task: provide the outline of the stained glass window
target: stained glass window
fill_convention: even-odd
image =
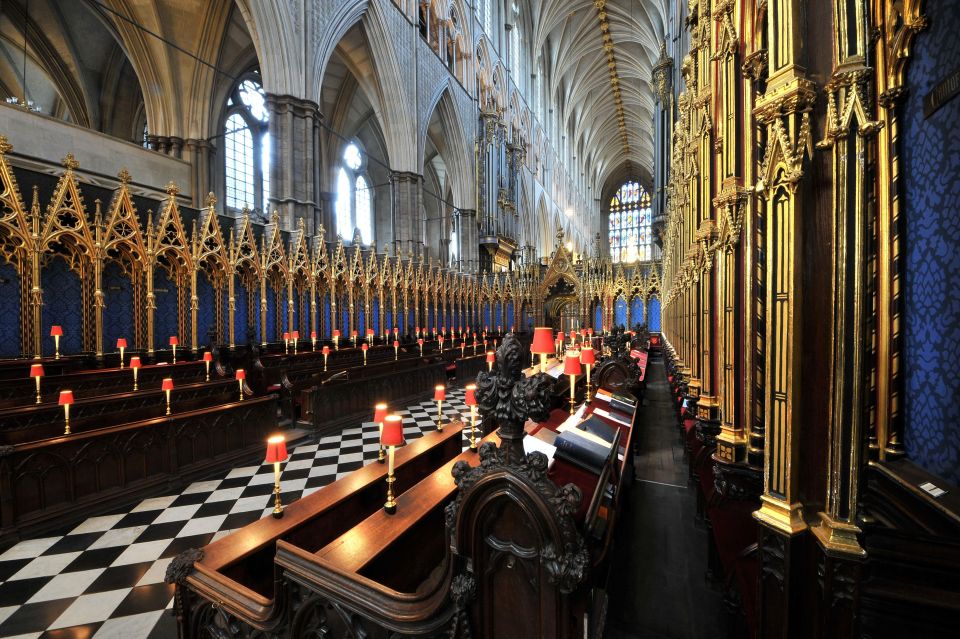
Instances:
[[[652,215],[650,194],[637,182],[631,181],[624,183],[610,201],[609,226],[609,235],[611,259],[615,263],[620,262],[629,263],[654,259],[651,228]]]

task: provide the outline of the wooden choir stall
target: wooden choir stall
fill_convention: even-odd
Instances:
[[[512,333],[500,344],[492,371],[477,375],[476,401],[485,421],[498,427],[478,441],[478,450],[467,449],[463,435],[471,430],[457,420],[397,450],[395,465],[396,512],[389,515],[385,508],[387,466],[373,462],[287,507],[280,518],[263,518],[200,549],[187,550],[172,561],[166,581],[176,584],[175,611],[181,638],[346,636],[359,637],[471,637],[504,639],[538,637],[600,637],[602,629],[612,533],[629,455],[616,453],[629,450],[632,426],[623,427],[600,474],[588,473],[525,447],[525,425],[549,423],[556,401],[554,377],[522,370],[530,353]]]

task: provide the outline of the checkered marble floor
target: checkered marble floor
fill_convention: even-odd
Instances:
[[[273,465],[235,468],[221,477],[193,483],[180,493],[150,498],[120,512],[90,518],[62,534],[22,541],[0,555],[0,638],[83,637],[135,639],[177,637],[171,610],[174,587],[163,582],[168,562],[183,550],[200,547],[272,512]],[[319,489],[361,466],[375,461],[378,448],[378,426],[371,421],[291,450],[282,472],[282,503],[288,504]],[[395,412],[403,417],[406,439],[415,439],[436,428],[436,403],[428,400]],[[448,400],[442,404],[446,422],[453,417],[469,417],[462,389],[448,388]]]

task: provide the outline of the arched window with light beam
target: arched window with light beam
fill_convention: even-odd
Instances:
[[[269,130],[269,114],[259,74],[254,72],[241,77],[228,96],[224,121],[224,153],[225,201],[226,206],[235,210],[249,208],[268,213],[270,187],[269,180],[271,157],[271,142]]]
[[[348,142],[344,148],[341,165],[337,172],[336,187],[336,202],[335,207],[337,232],[340,237],[348,241],[353,240],[354,230],[359,230],[362,243],[367,246],[374,242],[373,205],[374,207],[373,186],[365,172],[366,164],[364,154],[356,142]]]

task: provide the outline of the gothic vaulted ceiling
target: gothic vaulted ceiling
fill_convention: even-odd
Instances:
[[[654,94],[651,82],[652,70],[659,57],[668,14],[667,0],[529,0],[533,53],[543,57],[553,108],[559,110],[566,134],[572,134],[573,154],[592,174],[587,184],[595,185],[596,197],[603,185],[623,177],[649,177],[653,171],[654,152],[653,139]],[[619,87],[619,102],[614,88]]]

